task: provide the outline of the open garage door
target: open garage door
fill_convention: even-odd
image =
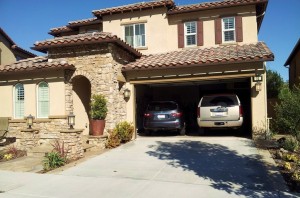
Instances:
[[[187,135],[194,135],[198,133],[197,116],[197,107],[199,102],[203,95],[208,94],[231,93],[237,94],[242,104],[244,115],[244,121],[242,133],[236,135],[251,136],[251,99],[250,78],[239,78],[241,79],[219,80],[202,81],[170,83],[164,84],[143,84],[135,85],[136,91],[136,123],[139,133],[143,133],[143,117],[148,104],[153,101],[175,101],[180,105],[183,111],[184,120],[186,124],[186,131]]]

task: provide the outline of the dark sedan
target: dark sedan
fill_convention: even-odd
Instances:
[[[152,131],[165,130],[173,131],[175,130],[181,134],[184,134],[185,131],[183,118],[183,114],[179,107],[179,106],[176,102],[170,101],[154,101],[149,104],[144,114],[144,121],[143,123],[146,134],[151,134]]]

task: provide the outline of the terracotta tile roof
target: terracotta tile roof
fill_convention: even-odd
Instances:
[[[256,11],[257,16],[259,16],[257,20],[258,24],[258,28],[259,30],[263,19],[263,13],[265,12],[268,2],[268,0],[223,0],[221,1],[207,2],[196,4],[187,5],[179,6],[175,6],[168,11],[168,15],[174,14],[190,12],[204,10],[214,9],[230,7],[248,5],[256,5]]]
[[[123,67],[123,71],[145,69],[143,70],[166,68],[171,68],[191,66],[213,65],[222,64],[229,64],[242,62],[270,61],[274,60],[274,55],[266,45],[264,42],[259,42],[254,44],[234,45],[230,45],[207,48],[187,49],[179,51],[173,51],[168,53],[156,54],[152,55],[144,56],[134,62],[128,64]]]
[[[267,0],[223,0],[221,1],[207,2],[195,4],[186,5],[180,6],[176,6],[172,9],[169,10],[169,13],[173,13],[187,11],[200,10],[220,8],[237,6],[246,5],[251,5],[259,3],[264,3],[269,1]]]
[[[73,29],[69,27],[65,26],[61,26],[63,27],[58,27],[50,29],[50,33],[55,33],[68,32],[73,31]]]
[[[87,25],[92,24],[96,23],[94,24],[101,23],[102,21],[102,20],[95,17],[94,18],[84,19],[75,21],[71,21],[69,22],[69,26],[74,26]]]
[[[97,10],[93,10],[92,13],[96,16],[101,16],[111,14],[119,13],[137,10],[148,9],[156,7],[170,7],[174,5],[174,1],[172,0],[158,0],[160,1],[155,1],[143,2],[132,4],[121,6],[103,9]]]
[[[31,57],[36,57],[36,55],[18,46],[17,45],[1,27],[0,28],[0,34],[5,37],[10,44],[11,49],[15,51],[19,52],[25,55],[26,58]]]
[[[69,64],[63,59],[48,59],[47,57],[43,57],[39,56],[39,57],[30,58],[18,61],[14,63],[6,65],[0,65],[0,74],[12,72],[23,71],[29,71],[41,69],[54,68],[73,68],[74,66]]]
[[[31,49],[34,49],[38,51],[45,52],[50,48],[56,47],[67,46],[85,44],[97,43],[106,42],[113,42],[117,44],[136,56],[136,57],[140,57],[142,54],[133,48],[115,35],[110,34],[112,33],[100,32],[95,32],[91,33],[87,33],[74,35],[60,37],[56,37],[56,38],[38,42],[35,43],[33,48]]]

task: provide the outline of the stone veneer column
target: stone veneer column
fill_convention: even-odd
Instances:
[[[61,130],[60,133],[60,141],[63,142],[64,142],[64,146],[68,153],[67,156],[68,159],[77,159],[83,157],[83,149],[81,139],[81,133],[84,131],[81,129],[68,129],[66,130]]]
[[[39,130],[35,129],[23,129],[22,131],[21,129],[20,145],[21,149],[28,151],[29,150],[38,145],[38,144],[40,137]]]

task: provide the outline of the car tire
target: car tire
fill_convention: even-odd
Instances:
[[[146,130],[145,128],[145,135],[147,136],[151,136],[152,135],[152,131],[150,130]]]

